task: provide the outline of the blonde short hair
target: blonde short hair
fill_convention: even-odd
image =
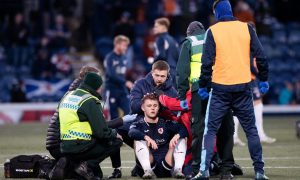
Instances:
[[[130,41],[128,37],[123,35],[119,35],[115,36],[114,40],[114,44],[119,44],[121,42],[127,42],[127,44],[130,44]]]
[[[155,23],[162,25],[166,27],[166,29],[169,29],[170,23],[169,19],[164,17],[160,18],[159,18],[155,20]]]

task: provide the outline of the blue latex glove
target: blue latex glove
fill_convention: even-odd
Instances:
[[[188,110],[188,104],[187,100],[181,100],[180,103],[180,107],[184,110]]]
[[[260,82],[259,85],[260,92],[263,94],[266,94],[268,92],[269,88],[269,84],[266,80],[266,82]]]
[[[128,123],[134,121],[136,119],[137,115],[138,114],[130,114],[123,116],[123,118],[122,118],[124,123]]]
[[[199,88],[198,93],[199,97],[200,95],[201,100],[205,100],[209,97],[209,93],[207,92],[207,88]]]

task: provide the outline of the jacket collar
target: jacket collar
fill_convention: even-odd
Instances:
[[[100,94],[95,90],[93,89],[89,86],[83,83],[78,87],[80,88],[87,91],[92,94],[92,95],[96,97],[100,100],[102,100],[102,98]]]

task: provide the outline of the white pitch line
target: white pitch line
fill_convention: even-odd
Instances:
[[[300,166],[265,166],[264,169],[300,169]],[[243,167],[241,168],[247,169],[251,169],[254,167]]]
[[[265,157],[262,159],[267,160],[300,160],[300,157]],[[251,158],[235,158],[235,160],[244,161],[251,161]],[[135,163],[135,161],[121,161],[122,163],[127,164]],[[100,163],[102,164],[111,164],[111,162],[105,162],[107,161]]]
[[[264,160],[300,160],[300,157],[263,157]],[[235,158],[235,160],[243,160],[241,161],[246,160],[251,160],[251,158]]]
[[[266,169],[300,169],[300,166],[265,166],[267,167],[263,167]],[[134,167],[132,166],[123,166],[120,168],[125,169],[131,169]],[[101,166],[102,169],[112,169],[112,167],[108,166]],[[244,169],[250,169],[254,168],[249,166],[247,167],[241,167]],[[0,168],[2,168],[5,166],[2,164],[0,164]]]

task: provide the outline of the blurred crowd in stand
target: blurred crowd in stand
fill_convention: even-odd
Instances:
[[[91,53],[102,67],[104,57],[113,49],[113,38],[117,35],[122,34],[128,36],[131,42],[126,54],[128,60],[126,77],[134,81],[142,77],[150,71],[151,65],[148,60],[154,56],[154,47],[155,37],[152,30],[155,19],[159,17],[167,17],[171,23],[169,33],[180,43],[186,35],[185,31],[189,23],[194,20],[201,21],[206,29],[213,23],[212,0],[113,0],[25,0],[21,1],[15,0],[2,0],[0,6],[0,102],[24,102],[33,100],[26,96],[25,79],[32,79],[40,81],[55,82],[65,79],[74,79],[74,63],[80,63],[80,58],[76,58],[76,53]],[[300,27],[297,9],[300,3],[296,1],[272,0],[232,0],[232,4],[235,16],[240,20],[249,22],[256,26],[256,30],[268,56],[270,67],[270,91],[264,98],[265,104],[300,104],[300,51]]]

